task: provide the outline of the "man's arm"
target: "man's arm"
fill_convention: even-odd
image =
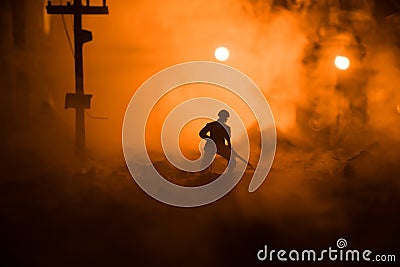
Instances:
[[[228,147],[231,148],[231,142],[230,137],[231,133],[231,129],[228,125],[225,130],[226,135],[225,137],[227,144]]]
[[[206,134],[209,132],[209,124],[206,124],[206,126],[202,128],[200,132],[199,131],[199,136],[203,139],[211,137]]]

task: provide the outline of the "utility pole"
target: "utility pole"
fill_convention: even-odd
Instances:
[[[71,6],[71,2],[67,2],[66,5],[53,5],[49,0],[46,8],[48,14],[65,14],[74,15],[74,46],[75,68],[75,93],[67,93],[65,100],[65,108],[75,108],[75,143],[77,151],[83,153],[85,150],[85,109],[89,109],[92,95],[88,94],[84,94],[83,81],[83,58],[82,56],[83,44],[92,40],[92,32],[82,29],[82,15],[89,15],[108,14],[108,8],[106,5],[106,0],[102,1],[103,6],[90,6],[90,0],[86,0],[86,5],[82,5],[82,0],[75,0]]]

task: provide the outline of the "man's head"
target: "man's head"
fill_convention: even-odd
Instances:
[[[228,111],[226,110],[220,110],[218,114],[219,118],[218,120],[224,122],[226,122],[228,119],[230,115]]]

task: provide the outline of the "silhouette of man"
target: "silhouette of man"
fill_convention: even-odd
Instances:
[[[229,162],[232,150],[230,138],[231,134],[231,129],[226,123],[229,117],[229,112],[225,110],[220,110],[218,114],[219,117],[217,121],[214,121],[210,123],[207,123],[205,127],[199,132],[200,138],[206,139],[206,143],[204,147],[204,156],[202,160],[201,165],[202,169],[206,167],[207,162],[212,161],[216,153],[224,158],[228,160],[228,172],[232,172],[236,165],[236,162],[234,156],[232,162]],[[214,141],[216,148],[216,152],[212,143]]]

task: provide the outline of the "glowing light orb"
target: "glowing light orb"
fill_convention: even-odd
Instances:
[[[337,56],[335,59],[335,66],[340,70],[347,70],[350,66],[350,62],[349,58],[348,58],[344,56]]]
[[[225,47],[218,47],[215,51],[214,53],[215,57],[218,61],[225,61],[229,58],[230,54],[228,49]]]
[[[396,107],[396,110],[399,115],[400,115],[400,105],[399,103]]]

